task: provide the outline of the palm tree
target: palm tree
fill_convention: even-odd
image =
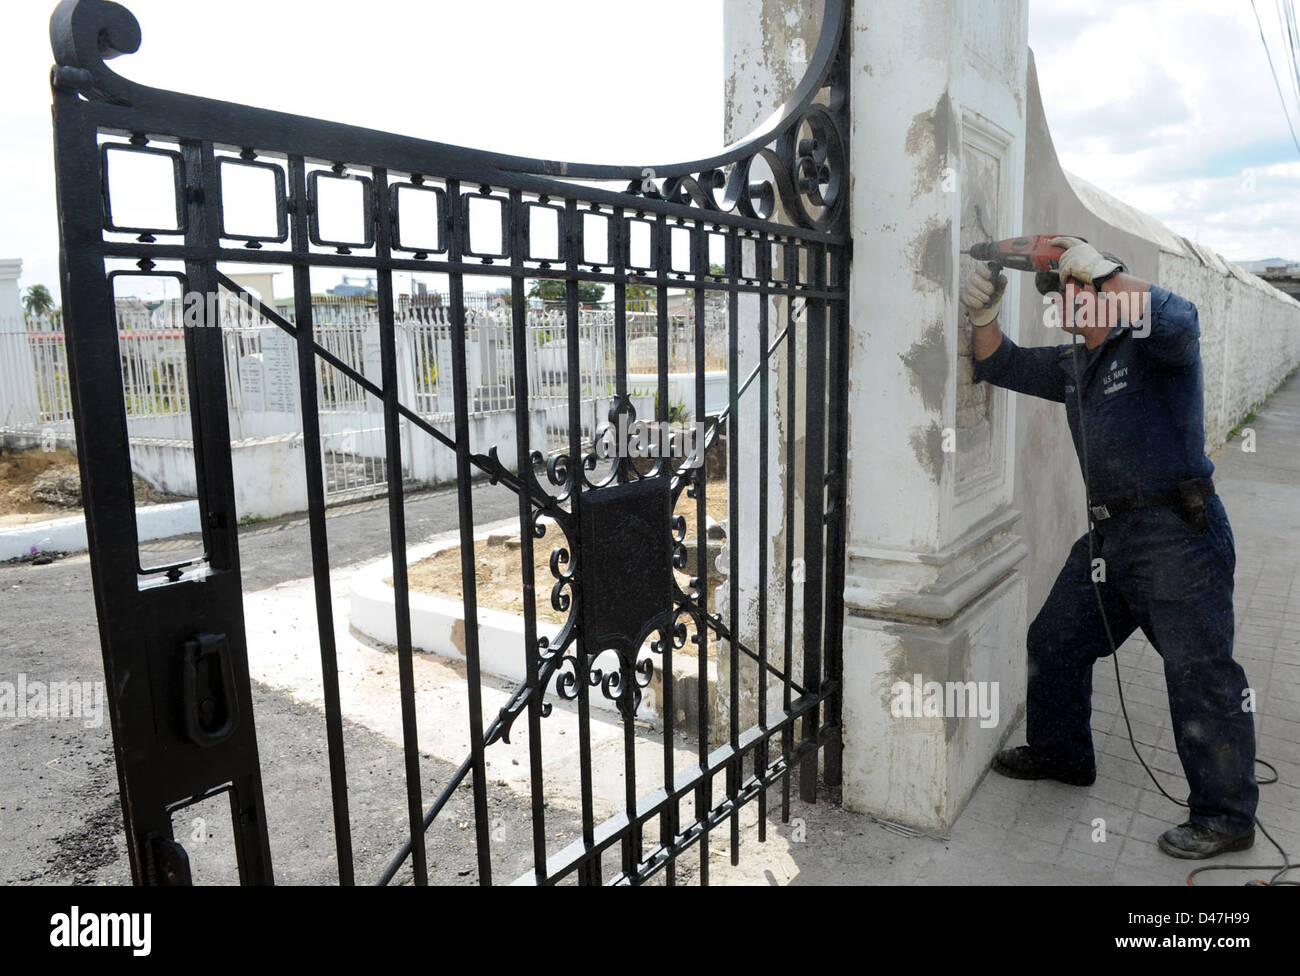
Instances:
[[[37,284],[29,287],[23,298],[24,312],[29,316],[40,316],[47,315],[55,310],[54,301],[48,289],[43,284]]]

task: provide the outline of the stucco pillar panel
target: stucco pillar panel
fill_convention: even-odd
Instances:
[[[1020,0],[974,3],[927,0],[905,5],[855,3],[851,88],[853,128],[851,138],[853,244],[845,661],[845,805],[946,833],[1014,720],[1023,698],[1024,581],[1015,568],[1025,553],[1012,503],[1011,404],[1004,392],[971,383],[970,339],[957,302],[962,248],[979,239],[1020,233],[1024,136],[1024,92],[1027,10]],[[978,685],[996,714],[897,715],[894,703],[900,682]],[[1014,307],[1021,282],[1012,280],[1007,301]]]

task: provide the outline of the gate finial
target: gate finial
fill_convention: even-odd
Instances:
[[[125,7],[110,0],[61,0],[50,20],[50,40],[56,63],[52,73],[52,85],[61,88],[76,88],[88,97],[129,104],[125,89],[130,84],[103,65],[105,60],[138,51],[141,41],[141,28],[135,16]]]

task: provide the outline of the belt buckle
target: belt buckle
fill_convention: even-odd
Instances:
[[[1099,521],[1107,519],[1112,516],[1105,504],[1092,506],[1090,510],[1092,515],[1095,520]]]

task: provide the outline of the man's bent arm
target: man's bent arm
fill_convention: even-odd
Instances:
[[[1189,366],[1198,356],[1198,340],[1200,336],[1198,313],[1194,304],[1162,287],[1124,273],[1117,273],[1102,283],[1101,290],[1108,300],[1117,301],[1136,337],[1141,339],[1140,351],[1163,367],[1174,368]]]
[[[972,328],[972,348],[973,358],[977,361],[986,359],[996,351],[1001,343],[1003,335],[1000,329],[999,319],[995,318],[992,322],[982,327]]]
[[[986,381],[1013,391],[1057,402],[1065,402],[1064,375],[1056,364],[1061,350],[1057,347],[1020,347],[1001,332],[997,319],[982,327],[972,327],[973,381],[978,382]]]

